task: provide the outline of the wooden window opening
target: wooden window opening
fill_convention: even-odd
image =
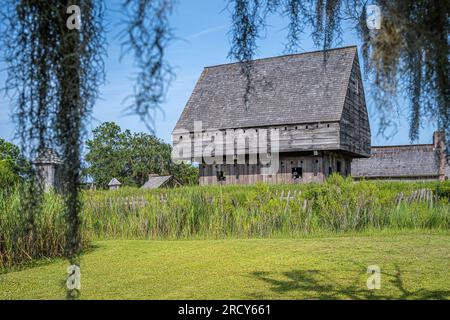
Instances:
[[[302,179],[302,168],[300,167],[294,167],[296,168],[292,168],[292,177],[294,180],[298,179]]]
[[[227,180],[226,179],[226,178],[223,171],[217,171],[217,179],[219,182]]]

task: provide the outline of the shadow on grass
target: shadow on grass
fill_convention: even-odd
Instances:
[[[0,275],[2,275],[13,272],[17,272],[25,270],[49,265],[67,260],[67,259],[60,255],[61,256],[49,257],[44,257],[33,260],[28,261],[15,265],[10,268],[0,268]],[[83,250],[80,256],[81,257],[87,254],[89,254],[102,247],[101,245],[91,243],[86,247]]]
[[[421,289],[414,291],[407,290],[404,285],[400,268],[396,265],[396,274],[382,273],[385,277],[390,277],[389,283],[393,284],[400,293],[383,294],[383,290],[371,290],[367,289],[365,281],[361,281],[361,277],[354,277],[357,279],[352,283],[345,285],[337,282],[330,277],[327,272],[316,270],[295,270],[279,273],[272,273],[260,271],[250,273],[251,277],[267,283],[271,286],[270,290],[274,293],[279,294],[280,298],[283,299],[283,294],[294,293],[298,293],[302,298],[309,299],[322,299],[326,300],[347,299],[398,299],[402,300],[411,299],[417,299],[421,300],[432,299],[444,300],[450,298],[450,290],[435,290]],[[251,298],[260,299],[265,299],[263,294],[251,294]],[[283,276],[286,280],[280,280]]]
[[[414,291],[410,291],[405,288],[402,277],[402,273],[398,265],[395,265],[396,272],[394,278],[391,282],[402,294],[397,299],[417,299],[426,300],[431,299],[442,300],[446,300],[450,299],[450,290],[433,290],[421,289]]]

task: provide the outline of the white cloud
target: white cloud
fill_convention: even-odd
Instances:
[[[230,25],[229,24],[225,24],[223,25],[222,25],[205,29],[199,32],[191,34],[187,36],[186,37],[187,40],[194,40],[200,37],[213,33],[217,32],[226,28]]]

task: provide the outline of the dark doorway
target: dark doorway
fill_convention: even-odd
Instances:
[[[220,181],[225,181],[226,179],[226,178],[223,171],[217,171],[217,179],[220,183]]]
[[[303,178],[302,177],[302,168],[300,167],[294,167],[296,168],[292,168],[292,177],[294,180],[299,179]]]
[[[317,176],[318,175],[319,167],[319,160],[316,159],[314,162],[314,176]]]

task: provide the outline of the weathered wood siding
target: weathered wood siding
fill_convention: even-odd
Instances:
[[[353,169],[352,174],[355,178],[362,178],[387,179],[405,178],[412,179],[416,178],[421,179],[437,179],[439,175],[438,164],[438,156],[433,145],[411,145],[409,146],[398,146],[372,147],[372,153],[370,159],[355,159],[352,164]]]
[[[310,151],[319,150],[339,150],[339,123],[313,123],[311,124],[303,124],[278,127],[280,140],[280,152]]]
[[[442,132],[435,132],[433,136],[433,144],[408,145],[396,146],[382,146],[372,147],[371,152],[371,157],[368,159],[354,159],[352,166],[352,176],[356,178],[377,179],[406,179],[411,180],[415,179],[428,180],[437,180],[435,179],[445,180],[446,175],[450,175],[450,172],[446,174],[445,153],[445,134]]]
[[[233,154],[247,154],[257,152],[258,139],[256,136],[261,134],[261,129],[267,130],[267,151],[272,150],[272,144],[270,130],[276,130],[279,138],[279,153],[309,151],[340,150],[340,125],[337,121],[330,123],[318,123],[289,125],[270,127],[235,129],[205,132],[201,135],[197,133],[197,138],[202,140],[203,148],[215,142],[217,147],[215,155],[222,149],[222,155]],[[194,133],[190,133],[180,134],[174,133],[172,139],[175,148],[179,144],[183,144],[190,145],[190,150],[194,151]],[[237,139],[227,139],[230,135],[235,137],[240,133],[246,135],[245,149],[237,143]],[[196,160],[186,155],[180,158],[186,160]],[[220,140],[217,136],[219,132],[222,134],[222,143],[218,143]],[[233,153],[226,152],[233,149]]]
[[[45,191],[53,190],[57,192],[61,192],[62,182],[62,171],[60,165],[52,164],[37,164],[36,167],[39,179],[42,181]]]
[[[450,154],[447,158],[447,163],[446,165],[445,178],[443,179],[448,180],[450,179]]]
[[[359,63],[357,54],[355,58],[353,65],[342,114],[340,133],[340,149],[347,151],[358,157],[369,157],[370,155],[371,136],[370,127],[364,94],[363,83],[361,76]]]
[[[232,184],[253,184],[258,182],[271,183],[283,183],[287,184],[298,183],[323,182],[326,177],[340,169],[339,173],[345,176],[349,175],[351,171],[351,157],[338,152],[321,152],[317,157],[310,154],[305,154],[299,153],[295,154],[283,154],[280,159],[278,174],[266,175],[261,174],[261,164],[215,164],[211,165],[203,164],[199,166],[200,179],[199,181],[201,185]],[[292,172],[293,168],[302,168],[302,177],[297,179],[293,179]],[[219,181],[216,174],[221,171],[224,173],[225,181]]]

